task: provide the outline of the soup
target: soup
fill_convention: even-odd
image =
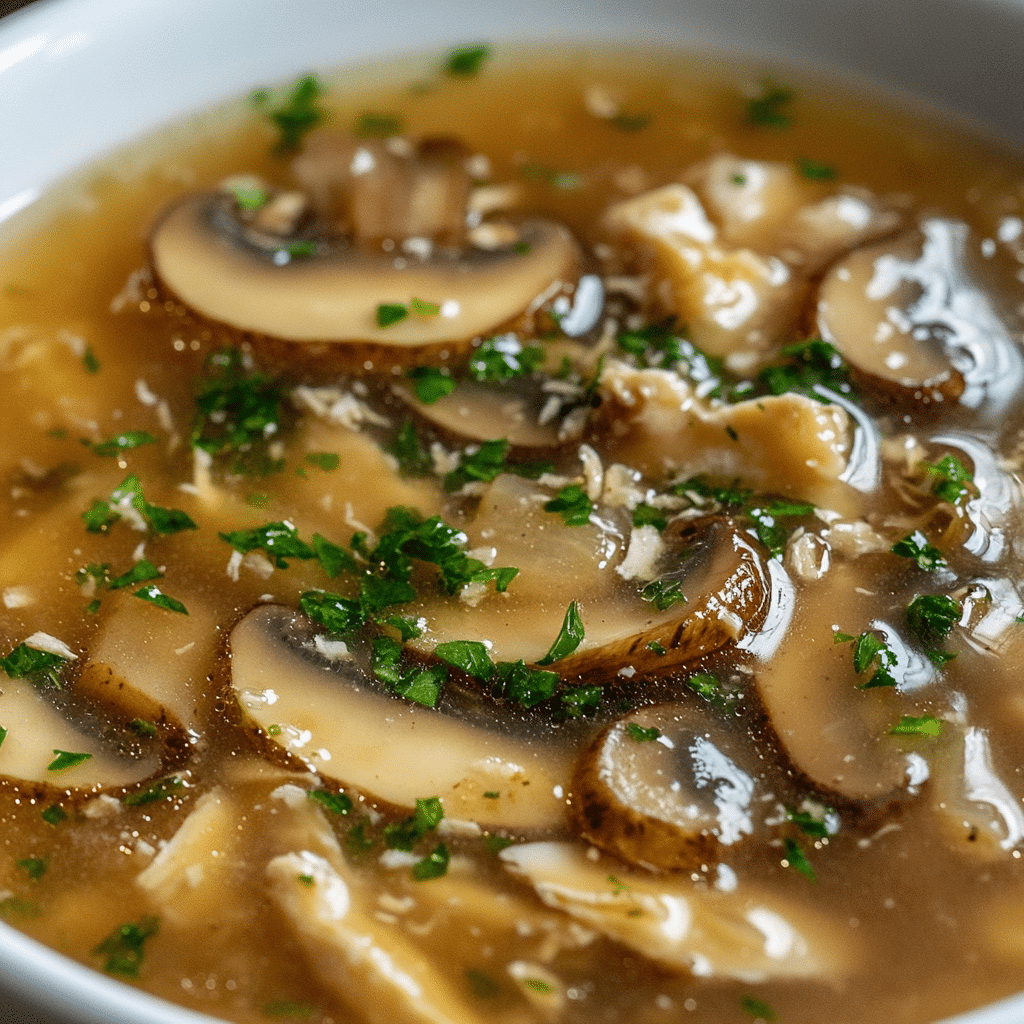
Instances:
[[[109,162],[56,195],[0,259],[4,537],[0,554],[5,676],[0,699],[4,919],[66,954],[169,999],[229,1020],[925,1022],[1014,992],[1024,964],[1023,606],[1019,581],[1024,180],[1019,158],[933,120],[793,76],[645,51],[502,55],[481,47],[376,73],[273,90]]]

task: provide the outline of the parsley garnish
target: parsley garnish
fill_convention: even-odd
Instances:
[[[91,374],[97,374],[101,367],[99,361],[90,345],[87,345],[83,353],[82,358],[83,365],[86,371]]]
[[[157,438],[145,431],[129,431],[116,436],[106,441],[93,443],[83,440],[83,444],[90,448],[95,455],[106,457],[111,457],[132,449],[157,442]]]
[[[387,328],[396,324],[407,318],[409,314],[409,310],[405,305],[392,303],[382,303],[377,306],[375,317],[378,327],[383,328]]]
[[[787,836],[784,840],[785,860],[789,866],[812,881],[816,881],[816,873],[797,841]]]
[[[310,790],[307,795],[310,800],[318,804],[330,813],[342,816],[349,815],[353,806],[352,801],[345,793],[335,793],[325,790]]]
[[[469,360],[468,373],[475,380],[481,382],[499,382],[526,376],[532,373],[545,361],[545,350],[539,346],[522,346],[515,335],[502,335],[485,341],[474,351]]]
[[[112,580],[107,585],[108,590],[115,590],[139,583],[147,582],[158,578],[162,578],[163,574],[147,559],[143,558],[136,563],[131,570]]]
[[[778,1018],[774,1010],[764,1001],[749,995],[743,995],[740,1000],[740,1007],[742,1011],[756,1020],[762,1021],[766,1024],[773,1024]]]
[[[629,722],[626,727],[627,734],[634,742],[649,742],[657,740],[662,734],[660,730],[655,727],[643,727],[634,722]]]
[[[400,822],[385,826],[383,836],[385,844],[389,849],[397,849],[410,852],[418,842],[437,827],[444,816],[443,807],[438,797],[417,798],[413,815]]]
[[[47,766],[47,771],[61,771],[68,770],[94,757],[91,753],[71,752],[58,749],[54,749],[53,752],[56,756]]]
[[[16,866],[20,869],[25,872],[28,877],[33,880],[39,880],[46,872],[48,868],[49,862],[47,858],[33,857],[26,857],[16,862]]]
[[[772,556],[777,558],[782,556],[786,542],[793,528],[782,524],[778,521],[804,517],[814,513],[814,506],[808,503],[777,499],[766,505],[752,507],[745,513],[753,522],[754,530],[759,540],[769,551]]]
[[[491,47],[483,44],[464,48],[451,52],[446,59],[444,67],[446,74],[457,77],[470,77],[477,74],[485,61],[491,54]]]
[[[48,824],[52,826],[56,826],[67,820],[68,815],[59,804],[51,804],[44,809],[41,813],[41,818]]]
[[[559,677],[556,672],[529,668],[523,660],[513,662],[501,662],[496,665],[497,684],[493,687],[495,695],[506,698],[527,708],[532,707],[551,697],[554,693]]]
[[[387,684],[392,691],[408,699],[429,707],[435,707],[440,693],[440,689],[447,677],[447,668],[443,666],[424,667],[417,665],[406,667],[401,663],[402,648],[398,642],[387,636],[380,636],[374,639],[371,667],[375,676]]]
[[[790,109],[795,97],[794,92],[767,79],[760,84],[760,91],[756,95],[749,98],[746,105],[746,119],[749,124],[760,127],[779,128],[790,128],[793,122],[793,116]]]
[[[507,462],[507,455],[511,444],[505,439],[496,439],[484,442],[472,450],[468,447],[461,455],[460,466],[444,476],[444,487],[446,491],[454,491],[471,482],[489,482],[502,473],[510,473],[529,478],[535,478],[553,468],[552,463],[544,460],[522,463]]]
[[[687,598],[681,589],[681,584],[677,581],[668,582],[660,578],[645,585],[640,592],[640,597],[644,600],[654,604],[659,611],[664,611],[678,603],[685,603]]]
[[[68,659],[60,655],[30,647],[21,642],[7,655],[0,659],[0,666],[10,679],[28,678],[35,683],[60,689],[61,685],[60,671],[66,664]]]
[[[767,367],[760,371],[759,378],[771,394],[797,393],[824,402],[828,402],[815,388],[819,385],[839,394],[850,395],[854,392],[849,379],[848,367],[842,357],[832,345],[819,338],[813,338],[781,348],[780,353],[785,361]]]
[[[191,443],[215,457],[229,459],[228,469],[237,475],[266,476],[281,470],[284,461],[271,458],[266,451],[266,442],[279,431],[283,390],[279,382],[249,367],[243,354],[234,349],[224,349],[213,352],[206,362],[196,399],[197,414],[192,428]]]
[[[177,775],[155,781],[142,789],[128,794],[123,797],[121,802],[127,807],[138,807],[166,799],[172,799],[184,786],[183,782]]]
[[[465,973],[466,980],[474,997],[481,999],[494,998],[501,992],[501,988],[497,981],[489,974],[482,970],[476,969],[468,969]]]
[[[481,681],[488,681],[494,673],[494,664],[491,659],[486,646],[480,641],[451,641],[437,645],[434,652],[436,656],[450,665]]]
[[[555,497],[544,504],[543,509],[547,511],[560,514],[566,526],[579,526],[587,524],[593,511],[593,505],[584,488],[578,484],[570,484],[561,488]]]
[[[171,535],[187,530],[198,529],[197,524],[182,510],[166,508],[151,504],[145,499],[141,483],[136,475],[131,474],[111,493],[109,500],[96,499],[82,517],[88,532],[99,533],[107,532],[113,525],[129,514],[130,507],[141,520],[153,535]]]
[[[105,957],[104,970],[109,973],[127,977],[137,977],[143,960],[143,949],[145,941],[157,933],[159,921],[155,916],[147,916],[134,923],[130,923],[119,926],[93,950],[93,955]]]
[[[827,838],[829,834],[828,824],[826,819],[829,814],[834,813],[828,808],[823,808],[820,816],[807,810],[798,811],[787,807],[787,813],[789,820],[797,826],[804,835],[817,840]]]
[[[926,714],[918,717],[907,715],[903,715],[899,721],[889,729],[889,734],[894,735],[910,735],[934,737],[941,735],[943,723],[941,719]]]
[[[400,475],[413,477],[431,475],[434,463],[429,451],[421,442],[412,421],[406,421],[399,431],[394,442],[385,449],[397,459]]]
[[[837,172],[834,167],[808,158],[798,158],[796,163],[800,174],[806,179],[814,181],[825,182],[834,180],[837,176]]]
[[[307,75],[298,81],[281,105],[273,109],[266,109],[271,95],[264,89],[256,93],[251,97],[254,104],[279,130],[279,138],[274,150],[279,156],[296,151],[304,136],[325,118],[325,111],[316,104],[324,90],[314,75]]]
[[[936,463],[930,464],[924,461],[920,466],[925,472],[925,483],[932,494],[941,500],[953,504],[959,504],[977,495],[978,491],[973,482],[973,475],[955,455],[947,454]]]
[[[567,608],[559,634],[546,654],[536,664],[545,666],[564,658],[576,650],[584,638],[584,626],[580,615],[578,603],[574,601]]]
[[[299,538],[297,529],[288,521],[275,521],[253,529],[219,533],[218,536],[242,554],[246,554],[254,550],[262,550],[277,568],[288,569],[288,558],[307,560],[316,558],[316,551],[308,544]]]
[[[184,604],[176,599],[163,593],[155,584],[151,584],[133,592],[134,596],[165,610],[187,615],[188,611]]]
[[[946,595],[919,595],[907,606],[906,621],[911,633],[923,646],[928,657],[935,665],[941,665],[955,657],[955,655],[939,650],[939,644],[947,637],[955,623],[959,620],[962,610],[958,601]]]
[[[336,453],[328,452],[312,452],[306,454],[305,459],[306,463],[325,472],[330,472],[339,468],[340,464],[340,458]]]
[[[872,676],[865,682],[857,688],[866,689],[897,685],[890,669],[896,666],[897,660],[895,652],[872,632],[866,630],[857,637],[844,633],[835,633],[834,643],[853,643],[853,667],[858,676],[873,668]]]
[[[664,530],[668,522],[667,516],[660,510],[655,507],[645,503],[639,503],[632,513],[632,526],[637,528],[650,524],[660,531]]]
[[[418,400],[424,404],[432,404],[453,391],[457,385],[447,368],[420,366],[410,369],[407,375],[413,382],[414,391]]]
[[[919,531],[915,531],[895,543],[891,549],[892,553],[915,561],[919,568],[926,571],[933,571],[947,564],[940,550],[928,542],[924,534]]]
[[[447,873],[450,857],[447,847],[444,843],[440,843],[424,858],[412,866],[412,875],[415,880],[422,881],[438,878],[443,876]]]
[[[603,696],[603,687],[599,685],[588,685],[575,687],[561,694],[561,709],[567,718],[577,718],[591,714],[596,711]]]

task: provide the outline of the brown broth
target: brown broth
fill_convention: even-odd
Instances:
[[[146,260],[146,238],[155,212],[185,189],[209,187],[227,174],[250,171],[283,182],[285,165],[268,154],[274,136],[248,109],[234,109],[173,130],[188,146],[153,140],[57,191],[0,253],[0,431],[2,454],[0,593],[30,595],[0,610],[4,651],[41,630],[86,653],[115,612],[134,616],[139,631],[185,628],[174,613],[132,602],[127,591],[102,593],[94,615],[74,575],[85,565],[107,563],[124,573],[143,535],[118,523],[105,536],[84,531],[81,513],[134,472],[143,482],[147,502],[188,511],[200,529],[146,542],[146,556],[166,571],[160,586],[216,626],[182,641],[206,646],[193,676],[201,741],[176,771],[188,784],[172,799],[86,818],[80,800],[4,783],[0,791],[0,885],[8,922],[75,959],[102,968],[96,948],[113,929],[154,911],[135,878],[206,792],[221,786],[237,816],[233,852],[213,891],[199,886],[181,921],[165,920],[147,945],[137,984],[174,1002],[238,1022],[293,1019],[322,1023],[352,1019],[361,995],[345,1007],[316,980],[266,892],[262,865],[281,849],[271,792],[295,774],[261,756],[220,690],[224,635],[241,614],[266,597],[295,606],[302,591],[329,585],[313,564],[299,561],[265,579],[247,571],[234,583],[224,574],[230,550],[216,534],[289,517],[305,538],[317,530],[343,543],[351,533],[339,506],[351,501],[351,519],[376,526],[389,505],[416,505],[426,516],[453,506],[435,481],[374,477],[373,459],[340,427],[330,437],[342,466],[328,474],[302,461],[324,436],[285,435],[285,473],[225,483],[211,505],[178,488],[193,479],[189,437],[197,375],[217,333],[174,315],[151,289],[112,312],[111,303]],[[920,1024],[1015,992],[1024,976],[1024,869],[1020,843],[994,856],[977,856],[942,833],[925,787],[917,798],[842,809],[842,828],[829,839],[803,842],[817,881],[787,866],[780,849],[750,842],[729,855],[736,876],[825,915],[859,953],[834,982],[787,980],[753,983],[671,973],[605,937],[561,952],[548,964],[569,991],[561,1013],[548,1018],[501,973],[505,960],[541,960],[544,935],[566,926],[472,837],[448,840],[460,867],[445,880],[418,882],[364,854],[351,863],[369,893],[392,897],[376,907],[479,1008],[479,1019],[653,1022],[668,1019],[718,1024],[756,1017],[755,997],[785,1023]],[[467,81],[438,77],[429,61],[337,79],[326,97],[334,123],[345,127],[364,111],[395,112],[411,134],[453,134],[490,159],[493,182],[520,181],[525,191],[521,208],[563,220],[588,242],[600,237],[594,223],[629,178],[653,189],[721,150],[757,160],[814,159],[838,168],[842,184],[911,197],[914,209],[965,219],[985,238],[1024,213],[1024,167],[1018,157],[945,124],[827,85],[772,72],[796,89],[793,126],[781,131],[744,124],[742,92],[763,74],[676,55],[586,50],[570,58],[547,53],[504,58]],[[1018,642],[996,669],[954,634],[947,686],[967,693],[975,720],[989,732],[997,772],[1020,808],[1024,785],[1024,714]],[[518,935],[514,913],[482,938],[472,915],[462,916],[427,891],[471,879],[528,907],[535,931]],[[862,587],[878,587],[877,618],[893,618],[922,580],[884,553],[852,561]],[[868,624],[830,622],[827,604],[817,616],[804,612],[791,640],[824,662],[834,626],[857,633]],[[651,117],[639,131],[620,131],[587,111],[583,91],[596,83],[622,98],[623,112]],[[160,442],[105,460],[81,446],[129,430],[149,430]],[[474,998],[466,978],[474,970],[500,977],[497,994]],[[1016,455],[1020,404],[1014,403],[996,442]],[[1013,301],[1023,295],[1009,245],[999,245]],[[560,617],[571,582],[555,581],[549,616]],[[39,812],[58,801],[71,817],[54,827]],[[915,715],[947,704],[936,692],[909,707]],[[45,858],[45,875],[31,880],[19,860]],[[1020,583],[1012,555],[989,569]],[[554,188],[551,172],[578,175],[579,188]],[[913,432],[918,424],[884,415],[887,429]],[[138,380],[167,410],[139,401]],[[880,515],[892,497],[877,495],[868,506]],[[705,865],[692,884],[702,888],[715,869]],[[741,714],[738,728],[752,728],[757,709]],[[959,584],[972,569],[951,557]],[[801,781],[788,773],[789,797],[801,793]],[[546,837],[571,838],[568,821]],[[83,364],[86,347],[99,366],[93,374]],[[707,667],[725,673],[733,664],[721,658]],[[342,837],[351,822],[331,819]]]

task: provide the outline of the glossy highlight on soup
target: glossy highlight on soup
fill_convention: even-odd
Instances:
[[[1024,288],[1024,162],[958,129],[815,80],[655,50],[503,54],[486,47],[272,89],[113,158],[52,196],[0,253],[1,504],[0,565],[0,914],[61,952],[180,1004],[232,1021],[499,1022],[926,1022],[1014,993],[1024,975],[1024,580],[1020,571]]]

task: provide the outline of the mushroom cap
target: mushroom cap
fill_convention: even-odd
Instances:
[[[428,351],[449,353],[534,313],[564,288],[572,288],[581,273],[582,257],[578,244],[566,227],[548,220],[529,220],[520,227],[518,243],[496,249],[434,250],[426,257],[366,251],[344,242],[309,241],[310,254],[290,256],[285,244],[267,250],[249,240],[234,215],[232,198],[216,193],[189,196],[168,209],[154,227],[150,241],[150,262],[160,288],[200,317],[253,337],[286,344],[293,355],[326,356],[362,365],[367,359],[385,366],[417,361]],[[439,307],[437,314],[412,312],[391,326],[381,327],[376,316],[382,304],[408,308],[414,299]]]
[[[679,703],[642,708],[620,719],[603,730],[579,760],[573,779],[571,808],[584,837],[593,844],[633,864],[672,870],[692,870],[721,859],[726,849],[754,833],[754,804],[758,782],[758,755],[746,736],[736,735],[696,705]]]

